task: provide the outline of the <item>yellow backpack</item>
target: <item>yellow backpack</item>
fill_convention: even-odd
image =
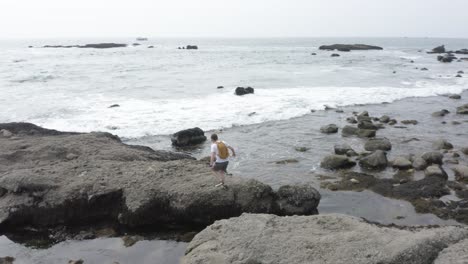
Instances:
[[[222,159],[227,159],[229,157],[229,153],[228,149],[224,143],[220,141],[218,142],[216,142],[218,150],[218,156]]]

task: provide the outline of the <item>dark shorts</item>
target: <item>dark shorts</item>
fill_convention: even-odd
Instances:
[[[226,172],[227,167],[229,162],[227,160],[226,162],[218,163],[216,161],[213,167],[213,170],[216,171],[222,171]]]

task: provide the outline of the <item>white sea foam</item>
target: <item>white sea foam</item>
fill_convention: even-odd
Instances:
[[[154,99],[144,100],[140,99],[112,98],[94,95],[87,98],[67,98],[66,108],[58,98],[48,102],[44,101],[39,106],[36,102],[35,108],[19,109],[17,107],[8,109],[1,114],[1,118],[10,121],[27,121],[58,130],[87,132],[92,131],[107,131],[125,137],[138,137],[148,135],[170,134],[182,129],[198,126],[205,130],[224,128],[239,125],[253,124],[273,120],[282,120],[309,114],[311,109],[323,109],[324,105],[335,106],[342,106],[354,104],[366,104],[388,102],[408,97],[417,97],[432,96],[443,93],[462,93],[462,85],[455,86],[406,88],[390,87],[376,87],[372,88],[350,87],[330,87],[267,89],[256,89],[254,95],[236,96],[230,91],[223,91],[211,95],[192,98],[172,99]],[[108,106],[115,103],[121,104],[116,108],[108,108]],[[257,114],[248,115],[253,112]]]

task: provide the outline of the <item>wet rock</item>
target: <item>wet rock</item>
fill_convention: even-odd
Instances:
[[[458,78],[462,78],[463,76],[460,74],[458,74],[454,77]]]
[[[340,57],[340,54],[334,53],[330,55],[332,56],[330,57]]]
[[[5,257],[0,257],[0,264],[13,264],[15,260],[15,258],[13,257],[7,256]]]
[[[440,139],[433,142],[432,147],[437,150],[446,150],[453,149],[453,145],[449,142],[448,141],[443,139]]]
[[[311,55],[315,55],[314,56],[318,54],[316,53],[311,53]]]
[[[416,120],[402,120],[401,123],[407,125],[409,124],[416,125],[418,124],[418,121]]]
[[[249,117],[253,116],[257,114],[256,112],[252,112],[248,114]]]
[[[390,125],[394,125],[398,122],[396,121],[398,120],[392,119],[387,123]]]
[[[363,111],[363,112],[357,115],[357,118],[358,122],[366,121],[370,122],[373,120],[370,117],[368,112],[367,111]]]
[[[144,239],[144,237],[137,235],[127,235],[122,237],[122,240],[125,247],[130,247],[137,243],[137,242],[145,240]]]
[[[322,133],[329,134],[336,133],[338,132],[338,128],[337,125],[333,124],[329,124],[329,125],[324,126],[320,128],[320,130]]]
[[[369,139],[365,144],[364,149],[368,151],[372,151],[379,150],[388,151],[392,149],[392,145],[390,141],[386,138],[376,138],[372,139]]]
[[[444,179],[448,179],[448,177],[447,173],[443,170],[441,166],[437,165],[431,165],[426,168],[424,172],[426,177],[438,177]]]
[[[424,68],[426,67],[419,69],[422,71],[428,71],[428,68]]]
[[[151,49],[155,47],[151,45],[146,48],[149,48]]]
[[[461,147],[461,152],[466,155],[468,155],[468,147],[463,147],[462,149]]]
[[[429,164],[437,164],[442,165],[443,156],[440,152],[434,151],[430,152],[426,152],[420,157],[423,159]]]
[[[329,155],[324,158],[320,164],[322,168],[327,169],[333,170],[350,168],[356,165],[356,163],[348,158],[347,156],[339,155]]]
[[[358,128],[352,126],[346,125],[346,126],[342,128],[342,136],[351,136],[356,135]]]
[[[13,136],[13,133],[8,130],[4,129],[0,130],[0,135],[4,137],[7,137],[8,138]]]
[[[381,116],[379,120],[381,121],[380,122],[384,123],[388,123],[390,121],[390,117],[386,115]]]
[[[309,150],[309,148],[305,147],[295,147],[295,150],[299,152],[305,152]]]
[[[345,155],[349,152],[347,151],[353,151],[353,149],[347,144],[341,144],[339,145],[335,145],[334,147],[334,151],[336,155]]]
[[[457,121],[452,121],[451,124],[454,125],[459,125],[462,123]]]
[[[365,129],[359,129],[356,131],[356,135],[359,137],[364,138],[369,138],[374,137],[376,136],[376,132],[375,130]]]
[[[318,214],[317,208],[321,197],[320,193],[314,188],[310,185],[287,185],[279,188],[277,192],[278,197],[279,215],[293,214],[308,215],[314,214]]]
[[[344,113],[344,110],[340,109],[338,109],[334,112],[339,113]]]
[[[432,114],[433,117],[442,117],[448,114],[449,113],[451,112],[445,109],[441,109],[443,110],[437,111],[433,113]]]
[[[448,98],[453,99],[461,99],[461,95],[455,94],[453,94],[448,96],[450,97]]]
[[[413,168],[415,168],[417,170],[424,170],[428,165],[428,164],[425,159],[424,159],[421,157],[416,157],[413,162],[412,164]]]
[[[357,136],[362,138],[366,138],[375,137],[376,133],[376,131],[375,130],[365,129],[361,129],[351,126],[348,125],[342,128],[342,136],[346,137],[353,136]]]
[[[369,169],[383,169],[387,167],[388,162],[385,151],[380,150],[376,150],[376,151],[369,155],[359,160],[359,164],[362,168]]]
[[[336,214],[330,214],[311,216],[278,217],[273,215],[244,214],[239,217],[218,221],[197,234],[188,246],[185,255],[182,259],[181,264],[220,263],[238,263],[253,264],[268,263],[272,264],[315,263],[337,264],[342,263],[386,263],[390,264],[403,263],[425,264],[433,261],[443,249],[464,239],[468,236],[468,230],[462,227],[452,226],[429,228],[417,227],[404,229],[396,227],[383,227],[352,216]]]
[[[217,89],[223,89],[225,87],[223,86],[217,86]]]
[[[321,50],[382,50],[383,48],[381,47],[369,45],[361,44],[334,44],[332,45],[323,45],[318,48]]]
[[[359,121],[358,126],[359,129],[363,129],[378,130],[380,127],[378,125],[374,124],[370,121]]]
[[[198,49],[198,46],[194,45],[187,45],[186,48],[188,50],[194,50]]]
[[[243,88],[245,87],[237,87],[235,91],[235,94],[239,96],[245,95],[248,94],[252,94],[254,93],[254,89],[251,87]]]
[[[457,114],[468,114],[468,104],[467,104],[457,107]]]
[[[113,108],[120,107],[120,105],[118,104],[114,104],[112,105],[111,105],[107,108]]]
[[[453,170],[455,174],[456,180],[459,181],[468,183],[468,166],[462,165],[458,165],[454,167]]]
[[[68,264],[82,264],[85,262],[81,259],[77,260],[70,260],[69,259]]]
[[[0,124],[0,128],[21,132],[22,136],[15,141],[0,137],[0,165],[2,172],[0,176],[0,187],[7,190],[0,198],[0,227],[8,229],[20,228],[27,225],[39,229],[61,225],[70,226],[78,224],[85,225],[89,223],[116,223],[124,227],[157,226],[163,228],[169,225],[207,225],[218,219],[233,217],[246,212],[292,214],[279,206],[277,193],[269,186],[260,182],[233,176],[226,179],[227,189],[215,187],[216,182],[205,162],[196,160],[185,154],[156,150],[142,146],[124,145],[118,137],[107,133],[69,134],[20,123],[14,124]],[[78,157],[65,163],[67,153],[76,153]],[[308,198],[297,198],[302,194],[296,193],[293,200]],[[304,208],[304,214],[311,208]],[[35,129],[34,133],[25,128]],[[27,149],[19,148],[27,145]]]
[[[203,142],[207,139],[205,135],[204,136],[204,131],[197,127],[180,131],[172,135],[171,138],[172,144],[175,146],[181,147],[199,144]]]
[[[346,120],[347,122],[351,124],[355,124],[359,122],[353,117],[348,117]]]
[[[397,157],[392,163],[392,167],[397,168],[403,170],[404,170],[412,168],[412,162],[408,159],[405,157]]]
[[[346,156],[351,157],[359,156],[358,155],[354,150],[350,150],[346,152]]]
[[[456,73],[460,74],[464,74],[464,71],[461,71],[461,70]]]
[[[296,163],[300,162],[296,159],[283,159],[285,160],[280,160],[275,162],[275,164],[281,164],[285,165],[284,164]]]

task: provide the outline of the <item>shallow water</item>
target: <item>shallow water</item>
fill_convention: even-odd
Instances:
[[[55,245],[47,249],[34,249],[15,243],[4,236],[0,236],[0,256],[11,256],[15,257],[15,264],[61,264],[68,263],[69,260],[74,260],[83,259],[85,264],[112,264],[116,263],[125,264],[131,264],[135,263],[142,264],[178,264],[180,258],[184,253],[188,243],[181,242],[158,240],[146,240],[140,241],[129,247],[125,247],[121,238],[102,238],[90,240],[76,241],[66,241]]]

